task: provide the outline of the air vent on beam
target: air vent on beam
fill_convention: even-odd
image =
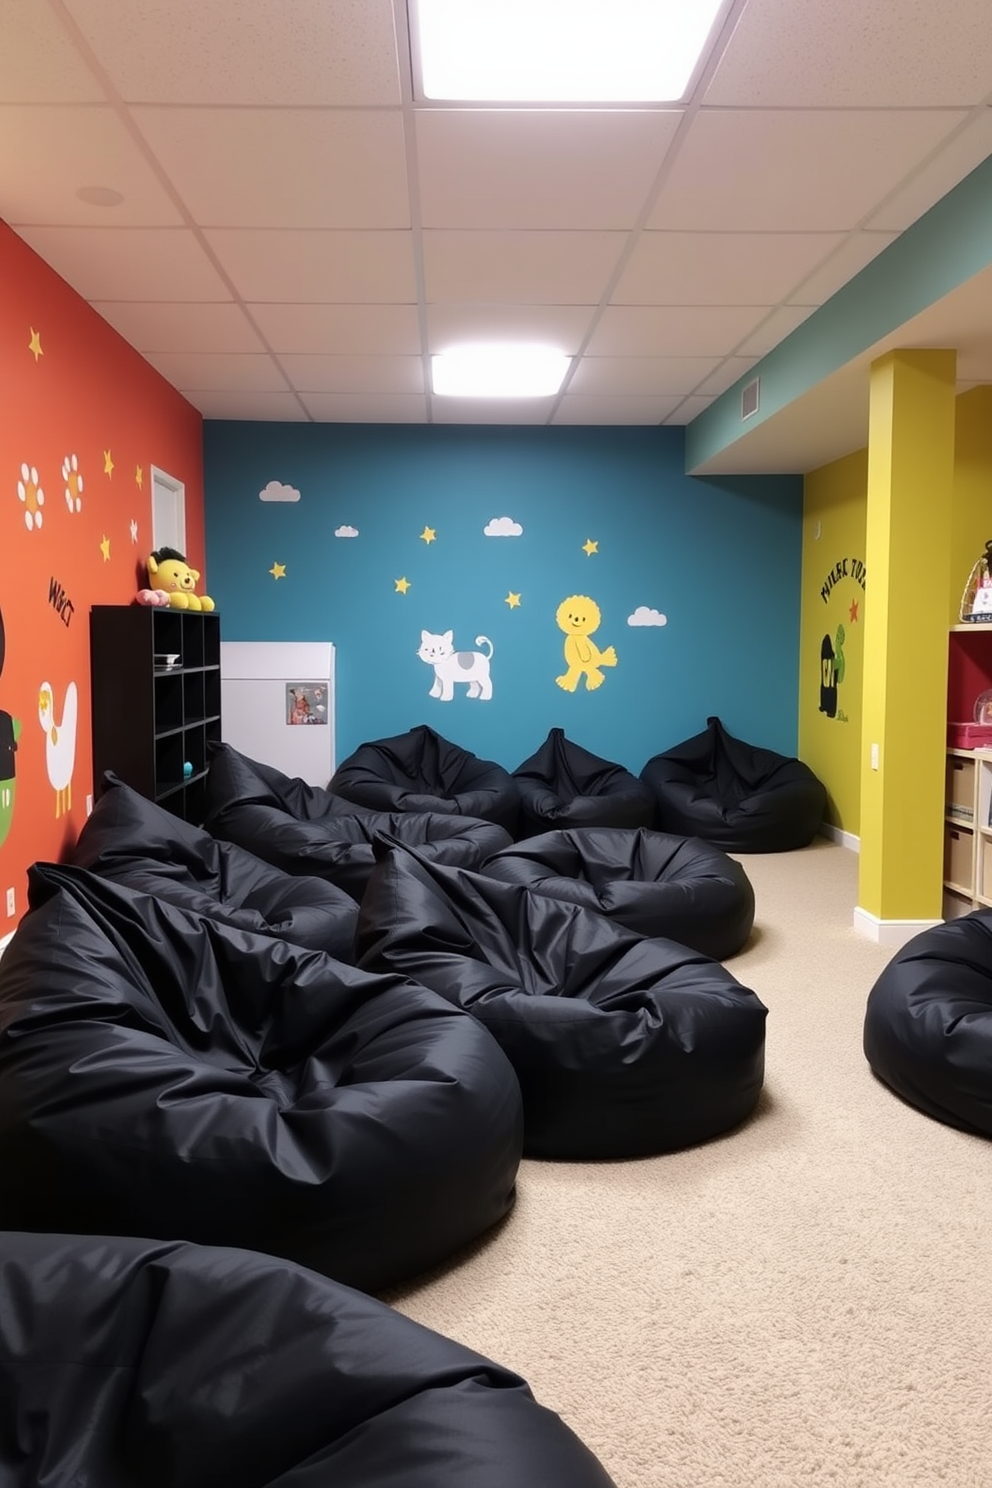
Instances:
[[[744,386],[741,392],[741,417],[742,421],[752,416],[757,412],[759,407],[760,379],[756,378]]]

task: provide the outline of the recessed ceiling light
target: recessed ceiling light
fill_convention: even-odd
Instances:
[[[424,99],[500,103],[580,103],[675,102],[684,96],[724,0],[409,0],[416,60],[419,64],[421,93]]]
[[[542,346],[499,344],[466,346],[432,356],[432,386],[435,394],[461,397],[526,398],[552,396],[560,389],[571,360],[569,356],[555,349]]]
[[[124,200],[123,194],[115,189],[103,186],[88,186],[79,189],[76,193],[78,199],[89,205],[104,207],[110,207],[118,205]]]

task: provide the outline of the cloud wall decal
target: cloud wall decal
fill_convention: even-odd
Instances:
[[[359,535],[359,531],[356,527],[349,525],[343,525],[335,529],[334,536],[337,538],[357,538]]]
[[[294,503],[301,500],[301,492],[296,488],[272,479],[259,493],[259,499],[268,502],[289,502]]]
[[[628,616],[627,622],[628,626],[654,626],[659,627],[667,624],[667,616],[653,608],[643,605],[638,607],[632,614]]]
[[[491,519],[484,529],[484,534],[488,537],[519,537],[523,532],[522,524],[507,516]]]

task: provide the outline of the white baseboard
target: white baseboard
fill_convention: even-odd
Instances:
[[[940,919],[910,920],[882,920],[873,914],[857,906],[854,911],[853,926],[857,933],[881,945],[897,948],[905,945],[919,933],[943,923]]]
[[[819,834],[857,853],[860,849],[860,838],[852,833],[844,831],[827,823],[822,823]]]

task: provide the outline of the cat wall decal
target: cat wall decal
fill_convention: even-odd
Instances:
[[[488,653],[474,650],[454,650],[452,629],[438,635],[422,629],[421,642],[417,654],[420,659],[433,667],[435,676],[429,695],[441,701],[453,701],[455,683],[467,684],[467,698],[490,701],[494,693],[489,665],[495,648],[489,637],[477,636],[475,642],[476,646],[488,646]]]

